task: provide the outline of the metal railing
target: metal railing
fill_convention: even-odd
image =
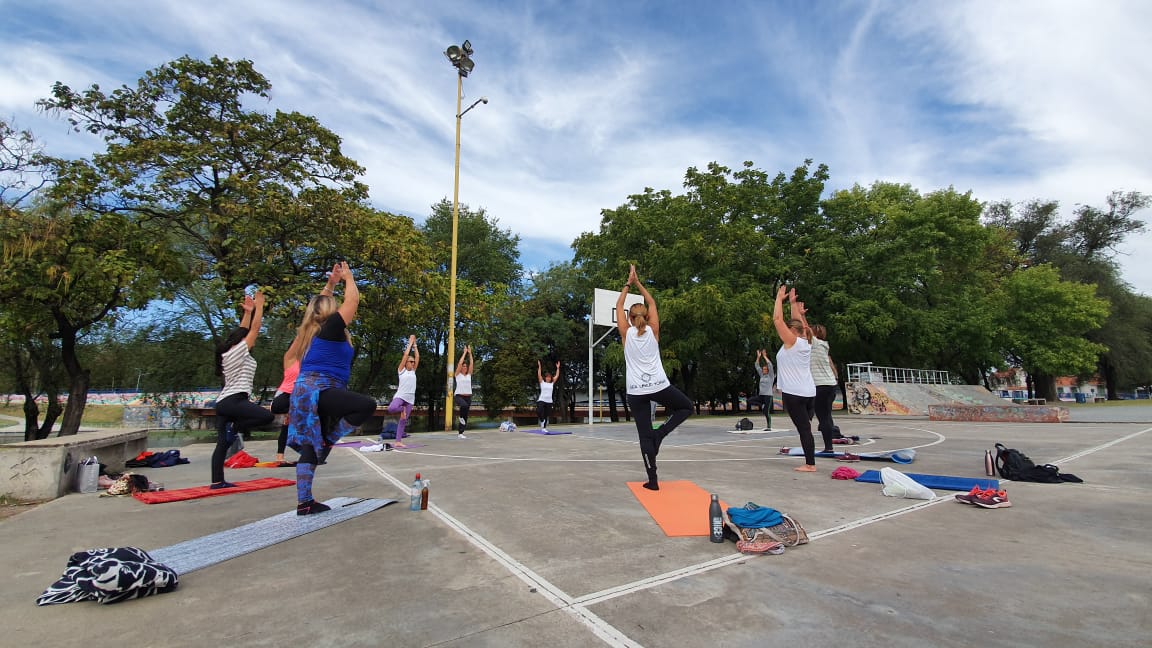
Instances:
[[[950,384],[949,371],[887,367],[876,366],[871,363],[849,363],[847,367],[847,382],[856,383],[908,383],[931,384]]]

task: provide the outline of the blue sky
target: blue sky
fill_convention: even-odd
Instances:
[[[476,69],[465,81],[465,106],[485,95],[491,100],[463,117],[460,202],[485,210],[522,238],[523,262],[532,270],[570,259],[573,238],[598,229],[601,210],[618,207],[646,187],[681,192],[685,170],[715,161],[734,168],[749,159],[766,172],[789,171],[808,158],[830,166],[829,191],[882,180],[908,183],[924,193],[951,186],[987,201],[1058,199],[1067,218],[1078,203],[1102,206],[1111,190],[1152,192],[1151,129],[1152,3],[1136,1],[945,2],[920,1],[517,2],[254,1],[0,0],[0,114],[31,130],[56,155],[88,155],[101,146],[93,137],[69,132],[66,122],[38,113],[33,105],[59,80],[78,90],[96,82],[107,92],[178,56],[249,58],[274,86],[267,107],[314,115],[344,139],[344,152],[362,164],[375,206],[422,220],[434,203],[452,195],[456,73],[443,55],[446,46],[472,40]],[[1120,258],[1124,277],[1138,292],[1152,293],[1151,232],[1132,238]]]

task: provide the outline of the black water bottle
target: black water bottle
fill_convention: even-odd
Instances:
[[[712,494],[709,509],[710,540],[714,543],[721,543],[724,541],[723,534],[723,518],[720,505],[717,494]]]

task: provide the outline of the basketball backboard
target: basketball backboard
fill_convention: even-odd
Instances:
[[[617,327],[617,314],[615,310],[616,303],[621,292],[596,288],[594,289],[593,324],[601,326]],[[636,303],[643,303],[643,295],[629,293],[625,301],[625,306],[629,307]]]

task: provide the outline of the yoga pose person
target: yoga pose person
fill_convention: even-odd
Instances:
[[[539,426],[541,431],[546,431],[549,417],[552,413],[554,385],[559,373],[560,365],[559,361],[556,362],[555,373],[543,372],[540,361],[538,359],[538,377],[540,392],[537,402],[537,410]]]
[[[470,346],[466,345],[454,372],[455,385],[454,396],[454,402],[458,415],[458,438],[463,439],[467,438],[464,433],[468,422],[472,397],[472,377],[475,368],[475,364]]]
[[[659,346],[660,323],[656,302],[639,279],[634,264],[616,304],[618,329],[623,345],[626,364],[626,391],[629,407],[634,417],[643,459],[648,479],[644,487],[651,490],[659,490],[656,461],[663,439],[677,428],[692,412],[692,401],[671,384],[663,367]],[[657,431],[653,429],[650,406],[651,402],[658,402],[669,417]],[[636,285],[645,301],[625,309],[625,301],[632,284]]]
[[[344,283],[343,303],[338,304],[332,295],[318,295],[309,302],[296,336],[302,343],[300,373],[290,397],[288,446],[301,453],[296,467],[298,504],[297,515],[309,515],[329,510],[328,506],[313,499],[312,485],[317,465],[324,463],[333,445],[372,416],[377,406],[373,398],[346,390],[355,353],[347,327],[355,318],[359,303],[359,291],[347,262],[340,262],[333,270],[335,281]],[[324,418],[338,420],[330,430],[320,424]]]
[[[818,324],[811,327],[813,333],[810,366],[816,390],[814,401],[815,415],[819,422],[818,427],[823,439],[825,452],[833,452],[833,439],[837,437],[832,411],[837,386],[838,376],[835,366],[829,354],[829,346],[826,340],[827,335],[826,328],[822,325]]]
[[[278,387],[271,403],[270,410],[275,415],[283,415],[282,425],[277,441],[277,453],[274,460],[279,463],[279,467],[290,467],[295,466],[297,462],[286,462],[284,456],[288,437],[290,397],[300,372],[300,364],[303,347],[303,341],[295,336],[289,348],[285,353],[283,359],[283,368],[284,372],[282,382]],[[334,267],[320,295],[330,296],[334,293],[338,267]]]
[[[793,469],[800,472],[815,472],[815,444],[811,429],[811,421],[808,412],[816,393],[810,365],[811,349],[810,341],[811,331],[805,318],[805,309],[803,303],[796,300],[795,289],[790,292],[790,321],[785,321],[782,304],[787,288],[781,284],[776,295],[773,313],[773,323],[783,343],[777,354],[778,383],[782,396],[782,403],[800,437],[806,464]]]
[[[774,391],[776,380],[776,375],[768,351],[764,349],[758,349],[755,365],[756,372],[759,377],[759,391],[752,404],[758,404],[766,419],[766,427],[763,431],[771,431],[771,418],[774,405]]]
[[[229,488],[235,485],[224,480],[224,466],[227,450],[237,435],[241,435],[252,428],[271,423],[275,416],[263,407],[249,401],[257,363],[250,353],[256,342],[262,322],[265,299],[263,293],[258,291],[254,297],[245,297],[242,307],[243,313],[240,327],[232,331],[216,350],[216,374],[223,376],[224,384],[215,404],[218,432],[217,443],[211,459],[211,489]]]
[[[408,344],[397,368],[398,378],[398,387],[396,393],[387,410],[391,414],[400,414],[396,431],[394,447],[405,448],[402,439],[416,399],[417,377],[416,371],[419,364],[419,352],[416,346],[416,335],[410,335]]]

